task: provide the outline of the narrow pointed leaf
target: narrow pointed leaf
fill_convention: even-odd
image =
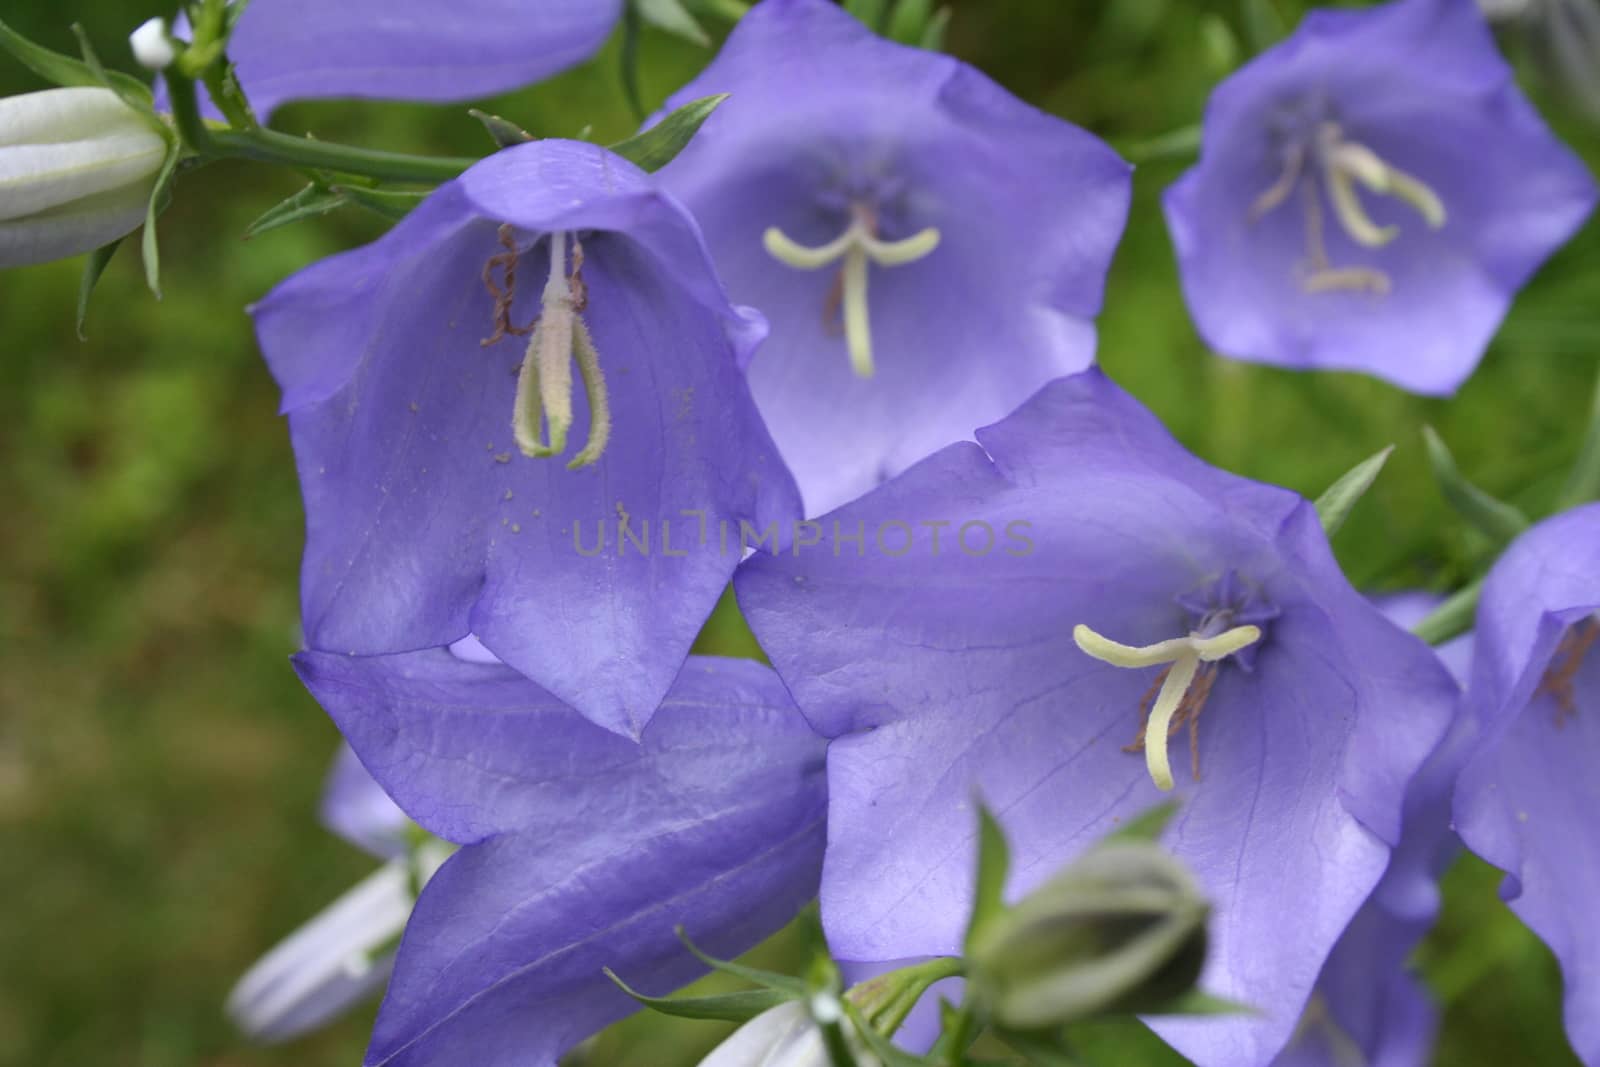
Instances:
[[[806,996],[809,991],[805,982],[799,978],[747,966],[731,961],[719,959],[705,953],[690,939],[683,928],[679,927],[676,931],[678,938],[693,955],[704,964],[717,971],[735,976],[759,985],[768,990],[790,994],[784,999],[796,999]]]
[[[760,1014],[796,998],[775,990],[766,988],[741,991],[721,995],[677,997],[653,997],[634,990],[609,968],[604,968],[602,972],[625,993],[644,1006],[660,1013],[681,1018],[746,1022]]]
[[[1481,579],[1453,595],[1415,626],[1411,629],[1415,635],[1431,645],[1437,646],[1472,629],[1483,583]]]
[[[76,314],[76,332],[80,340],[87,340],[85,329],[90,301],[94,290],[104,271],[120,246],[122,238],[118,239],[92,252],[86,259],[80,285]]]
[[[1459,470],[1449,449],[1432,427],[1424,426],[1423,432],[1429,460],[1447,503],[1468,523],[1498,545],[1508,544],[1530,526],[1529,520],[1516,508],[1494,497],[1466,479]]]
[[[392,221],[397,221],[405,216],[426,198],[427,193],[365,188],[357,186],[336,186],[332,189],[347,203],[366,209]]]
[[[172,188],[181,154],[181,146],[175,142],[169,148],[168,154],[157,177],[148,206],[141,245],[147,284],[157,299],[161,299],[159,249],[156,223],[158,218],[170,202]]]
[[[1315,505],[1325,533],[1330,541],[1343,526],[1353,508],[1372,486],[1394,450],[1393,444],[1356,466],[1340,478],[1318,498]]]
[[[1576,462],[1570,474],[1562,496],[1562,511],[1600,498],[1600,383],[1597,384],[1586,434]]]
[[[39,45],[20,34],[0,19],[0,47],[42,78],[62,87],[94,87],[103,84],[93,71],[82,61]]]
[[[933,13],[927,22],[918,45],[925,50],[938,52],[943,51],[948,28],[953,12],[950,7],[943,7]]]
[[[1159,839],[1178,811],[1177,801],[1162,804],[1130,820],[1105,838],[1105,842],[1120,841],[1148,842],[1153,843]]]
[[[675,110],[654,126],[634,136],[610,146],[611,151],[631,161],[647,172],[654,172],[671,162],[687,145],[714,111],[728,98],[728,94],[719,94],[695,100]]]
[[[902,44],[913,45],[918,44],[926,31],[932,17],[932,0],[899,0],[891,13],[887,29],[886,36]]]
[[[712,43],[710,38],[694,17],[684,6],[681,0],[635,0],[640,16],[645,23],[701,46],[709,47]]]
[[[335,210],[346,203],[341,195],[313,182],[268,210],[248,226],[244,232],[244,238],[249,239],[305,219],[319,217]]]
[[[79,43],[83,56],[84,66],[88,69],[96,84],[111,90],[128,106],[142,115],[148,114],[149,119],[164,135],[169,131],[154,115],[152,109],[153,96],[149,87],[139,80],[119,71],[108,71],[101,63],[83,27],[75,22],[71,28]]]
[[[533,136],[516,124],[500,116],[474,108],[467,112],[482,124],[499,148],[505,148],[535,140]]]
[[[972,913],[967,929],[964,943],[969,953],[982,927],[1004,910],[1003,893],[1009,870],[1009,849],[1002,829],[987,808],[980,804],[978,808],[979,838],[977,882]]]

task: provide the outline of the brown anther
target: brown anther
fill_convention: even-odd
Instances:
[[[581,273],[584,262],[584,255],[581,243],[574,234],[572,241],[572,271],[569,277],[569,286],[571,290],[574,311],[581,313],[586,309],[588,298],[587,288]]]
[[[516,246],[513,228],[508,224],[502,224],[498,231],[499,242],[505,251],[490,258],[484,265],[481,278],[494,301],[493,321],[495,330],[491,336],[480,341],[481,346],[488,347],[510,335],[523,336],[532,332],[533,326],[519,327],[511,322],[512,306],[515,298],[516,268],[520,253]],[[495,274],[497,267],[503,274],[503,284],[496,281]]]
[[[1168,736],[1174,736],[1186,723],[1189,728],[1189,741],[1192,775],[1195,781],[1200,781],[1198,722],[1216,679],[1217,669],[1215,663],[1206,663],[1201,666],[1188,690],[1184,695],[1169,725]],[[1140,701],[1141,725],[1134,741],[1123,748],[1123,752],[1136,753],[1144,751],[1150,711],[1171,669],[1170,665],[1159,673]]]
[[[1600,640],[1600,621],[1588,619],[1571,626],[1563,636],[1535,695],[1535,699],[1548,693],[1557,705],[1556,726],[1560,728],[1577,713],[1575,686],[1576,675],[1590,649]]]

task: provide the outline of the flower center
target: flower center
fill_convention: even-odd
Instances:
[[[1366,146],[1347,138],[1340,123],[1325,117],[1311,125],[1309,131],[1289,138],[1282,151],[1283,168],[1278,179],[1255,200],[1248,213],[1251,224],[1282,206],[1298,193],[1305,219],[1306,265],[1299,282],[1307,293],[1350,291],[1388,294],[1392,284],[1388,274],[1370,266],[1335,266],[1328,256],[1325,238],[1325,204],[1330,207],[1344,234],[1363,248],[1381,248],[1399,236],[1398,226],[1377,224],[1366,211],[1358,186],[1374,194],[1396,198],[1413,208],[1433,230],[1443,226],[1448,214],[1439,196],[1421,180],[1395,167]]]
[[[929,227],[899,242],[879,239],[876,211],[859,202],[851,204],[849,224],[837,238],[817,248],[797,243],[776,226],[766,230],[763,239],[767,252],[780,262],[795,269],[817,270],[842,260],[837,287],[842,305],[847,347],[852,368],[860,378],[871,378],[875,371],[869,319],[868,285],[869,263],[886,268],[917,262],[933,252],[941,241],[938,228]]]
[[[1198,720],[1214,685],[1221,662],[1230,658],[1243,671],[1253,671],[1255,655],[1265,624],[1280,614],[1231,570],[1204,589],[1175,598],[1175,603],[1189,614],[1194,623],[1188,635],[1145,646],[1129,646],[1112,641],[1082,623],[1073,629],[1074,641],[1083,652],[1103,662],[1129,669],[1163,666],[1140,702],[1141,726],[1136,739],[1124,751],[1145,753],[1147,768],[1154,784],[1165,792],[1175,787],[1168,752],[1169,738],[1187,724],[1193,778],[1199,781]]]
[[[495,332],[481,343],[488,347],[509,335],[530,335],[519,373],[512,419],[514,437],[523,454],[533,459],[563,455],[573,420],[573,362],[577,363],[590,410],[589,436],[583,448],[566,466],[575,471],[597,462],[604,453],[612,429],[607,388],[593,340],[581,314],[587,306],[587,292],[582,279],[583,252],[581,244],[574,237],[571,274],[566,267],[569,234],[562,230],[550,234],[550,271],[542,293],[540,315],[530,327],[516,327],[510,319],[515,293],[515,273],[519,254],[511,227],[503,225],[498,234],[506,251],[490,259],[484,268],[484,281],[495,301]],[[502,272],[502,281],[495,280],[496,267]]]
[[[1600,617],[1591,617],[1571,626],[1563,636],[1534,697],[1546,694],[1552,695],[1557,707],[1556,724],[1558,729],[1577,713],[1575,685],[1577,674],[1588,652],[1600,642]]]

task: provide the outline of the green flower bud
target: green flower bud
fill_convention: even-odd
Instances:
[[[1152,843],[1113,841],[1095,849],[1007,911],[984,924],[969,952],[968,966],[974,990],[992,1021],[1006,1029],[1033,1030],[1075,1022],[1099,1015],[1159,1011],[1192,990],[1206,957],[1206,924],[1209,906],[1185,868]]]

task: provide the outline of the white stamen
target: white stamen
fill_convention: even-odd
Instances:
[[[763,235],[764,248],[778,261],[795,269],[818,270],[842,259],[841,278],[843,311],[847,344],[852,368],[859,377],[870,378],[875,372],[870,329],[868,292],[869,262],[885,268],[914,263],[932,253],[940,244],[941,234],[937,228],[929,227],[903,240],[888,242],[877,238],[875,222],[870,212],[857,209],[849,225],[840,236],[822,246],[813,248],[799,244],[777,227],[768,228]]]
[[[1219,661],[1248,647],[1260,639],[1262,633],[1259,627],[1252,625],[1239,626],[1212,637],[1204,637],[1194,634],[1145,646],[1129,646],[1108,639],[1080,623],[1073,630],[1074,641],[1087,655],[1112,665],[1125,668],[1143,668],[1171,663],[1145,727],[1144,744],[1148,771],[1157,788],[1169,792],[1174,786],[1168,751],[1168,735],[1173,717],[1179,709],[1202,664]]]

